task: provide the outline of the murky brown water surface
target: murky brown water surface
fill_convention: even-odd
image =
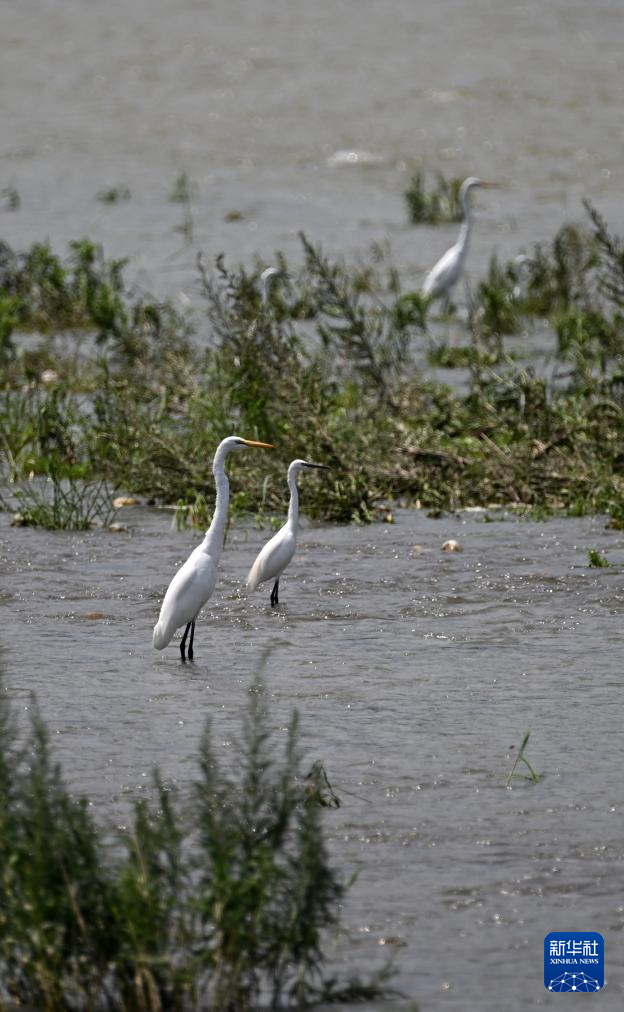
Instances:
[[[396,524],[354,528],[306,527],[296,561],[283,581],[280,610],[271,611],[265,589],[247,599],[242,582],[265,533],[237,527],[225,550],[220,583],[197,628],[195,664],[181,666],[176,642],[161,655],[150,648],[151,630],[165,583],[198,536],[174,531],[167,512],[138,507],[124,512],[128,533],[51,534],[1,525],[0,562],[8,577],[0,606],[9,694],[21,710],[36,691],[71,787],[91,795],[98,819],[125,822],[130,801],[149,788],[150,771],[157,762],[166,777],[184,787],[194,775],[197,740],[206,717],[213,717],[217,743],[225,757],[236,734],[247,688],[264,656],[275,724],[283,725],[294,706],[300,708],[309,759],[321,757],[345,805],[327,818],[335,859],[345,870],[362,869],[343,911],[349,938],[340,946],[340,959],[368,968],[396,950],[398,987],[421,1002],[421,1010],[521,1009],[554,1005],[540,980],[543,937],[549,930],[598,930],[607,940],[609,984],[598,1000],[602,1009],[621,1009],[624,987],[620,958],[624,910],[620,888],[623,859],[621,747],[624,535],[604,529],[604,518],[533,523],[510,517],[489,524],[477,513],[435,520],[418,511],[398,511]],[[519,779],[509,791],[504,781],[526,728],[532,732],[527,755],[544,778],[536,787]],[[587,548],[604,548],[613,566],[588,569]],[[439,550],[447,536],[463,544],[462,554]]]
[[[508,257],[551,235],[566,219],[582,217],[581,197],[591,197],[616,231],[623,231],[624,163],[622,159],[621,83],[624,78],[624,49],[621,44],[621,0],[473,0],[469,3],[401,0],[388,4],[370,0],[254,0],[178,0],[110,0],[104,5],[77,0],[24,0],[4,5],[0,49],[0,187],[15,186],[22,198],[19,212],[0,211],[1,234],[19,248],[48,235],[59,250],[66,241],[86,235],[103,242],[108,255],[132,256],[132,270],[147,288],[193,295],[195,251],[202,247],[209,258],[224,250],[237,262],[259,253],[270,260],[276,248],[299,252],[297,233],[300,228],[334,255],[361,255],[372,241],[390,241],[396,262],[415,283],[449,245],[455,228],[415,229],[408,226],[402,193],[414,168],[498,179],[504,188],[480,195],[470,267],[475,276],[486,266],[493,249]],[[176,177],[184,170],[198,188],[192,207],[194,241],[187,247],[177,230],[184,214],[169,198]],[[108,206],[94,199],[99,190],[116,185],[128,186],[132,199]],[[349,151],[364,154],[353,162]]]
[[[169,514],[139,508],[128,514],[129,533],[54,534],[13,528],[0,516],[2,659],[11,696],[21,709],[36,691],[72,788],[92,796],[98,819],[125,821],[129,802],[147,788],[153,764],[184,788],[193,775],[197,739],[206,716],[213,717],[224,755],[231,749],[247,687],[263,655],[278,724],[298,705],[311,758],[322,757],[345,806],[328,817],[336,860],[348,870],[363,866],[343,912],[348,936],[337,957],[365,969],[396,953],[398,987],[419,1001],[421,1012],[549,1008],[562,1000],[546,993],[541,980],[542,937],[551,930],[598,930],[606,939],[608,987],[591,1001],[604,1012],[620,1012],[624,1004],[621,728],[624,538],[598,518],[534,524],[510,518],[488,525],[476,514],[435,521],[418,512],[398,512],[395,526],[307,529],[276,614],[259,592],[248,602],[240,587],[263,534],[236,528],[223,558],[222,579],[198,630],[196,663],[182,668],[174,645],[162,656],[150,648],[151,630],[166,581],[197,538],[171,531]],[[494,252],[511,257],[582,214],[581,197],[591,197],[617,233],[624,231],[621,93],[624,64],[620,0],[513,0],[357,2],[142,0],[91,5],[78,0],[24,0],[4,5],[0,49],[0,187],[19,191],[19,210],[0,200],[0,235],[18,249],[48,236],[56,249],[83,235],[102,242],[108,255],[130,255],[132,276],[147,289],[193,299],[195,250],[247,262],[256,252],[269,261],[277,247],[297,255],[299,228],[333,255],[354,259],[374,241],[387,241],[407,284],[417,282],[454,237],[455,228],[413,229],[407,225],[402,193],[414,167],[498,179],[503,189],[480,196],[469,271],[476,278]],[[516,748],[530,726],[529,757],[545,778],[536,786],[503,787]],[[192,243],[181,235],[182,209],[167,199],[181,171],[194,181]],[[124,184],[132,199],[109,206],[94,199],[99,189]],[[610,569],[587,569],[587,548],[606,548]],[[442,555],[439,545],[449,536],[464,544],[463,554]]]

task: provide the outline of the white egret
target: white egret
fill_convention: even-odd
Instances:
[[[186,640],[190,630],[188,658],[193,660],[193,644],[196,619],[201,609],[213,593],[217,579],[219,561],[222,549],[228,513],[229,495],[229,483],[225,470],[225,459],[230,452],[248,447],[273,448],[271,444],[230,436],[219,444],[213,460],[213,470],[216,486],[216,497],[215,508],[211,524],[201,544],[196,547],[186,561],[176,573],[168,587],[162,604],[158,621],[153,630],[153,646],[160,651],[167,646],[177,628],[187,624],[179,647],[182,661],[186,661],[185,652]]]
[[[260,277],[261,299],[262,305],[265,309],[269,306],[270,294],[274,281],[278,278],[283,276],[283,272],[279,268],[273,267],[268,267],[261,273]]]
[[[472,215],[468,195],[473,188],[492,188],[497,187],[497,183],[482,180],[475,177],[468,177],[462,184],[459,195],[459,200],[463,214],[463,220],[457,241],[438,261],[428,274],[422,287],[422,293],[432,301],[442,297],[448,305],[451,290],[459,280],[467,254],[472,226]]]
[[[325,465],[312,463],[301,459],[296,459],[288,466],[287,481],[291,493],[287,521],[271,539],[263,546],[254,563],[247,578],[247,588],[252,592],[260,583],[270,580],[275,580],[270,597],[270,602],[272,607],[279,603],[278,593],[280,577],[293,558],[296,549],[299,506],[298,490],[296,480],[297,474],[302,468],[321,469],[330,469]]]

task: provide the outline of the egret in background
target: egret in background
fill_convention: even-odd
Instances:
[[[186,661],[185,652],[186,641],[190,630],[188,658],[193,660],[193,644],[196,619],[201,609],[213,593],[215,587],[227,520],[229,500],[229,482],[225,472],[225,460],[229,453],[249,447],[272,448],[271,444],[230,436],[219,444],[213,460],[213,470],[216,486],[216,497],[215,508],[211,524],[201,544],[197,546],[175,575],[169,585],[162,604],[158,621],[153,630],[153,646],[160,651],[167,646],[177,628],[187,624],[179,647],[182,661]]]
[[[463,214],[463,220],[457,241],[438,261],[428,274],[422,287],[422,293],[431,301],[443,297],[446,306],[448,306],[451,291],[459,279],[463,268],[468,249],[472,226],[472,219],[471,206],[468,199],[469,192],[475,188],[495,188],[499,184],[469,176],[462,184],[459,195],[459,200]]]
[[[270,303],[270,295],[273,284],[276,279],[283,277],[283,272],[279,269],[275,267],[268,267],[261,273],[260,278],[261,300],[263,308],[267,309]]]
[[[293,558],[296,549],[299,506],[298,490],[296,480],[298,472],[303,468],[318,469],[329,469],[326,465],[316,464],[297,458],[288,466],[287,481],[291,493],[287,521],[271,539],[263,546],[254,563],[247,578],[247,587],[251,592],[261,583],[270,580],[275,580],[270,597],[270,602],[272,607],[278,604],[279,583],[280,577]]]

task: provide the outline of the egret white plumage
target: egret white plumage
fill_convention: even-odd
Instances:
[[[153,630],[153,646],[160,650],[167,646],[177,628],[187,625],[180,644],[181,661],[186,661],[185,650],[187,637],[190,631],[188,658],[193,660],[193,644],[196,619],[200,611],[212,594],[216,584],[228,513],[229,497],[229,483],[225,470],[225,460],[229,453],[249,447],[272,448],[271,444],[230,436],[219,444],[213,460],[213,470],[216,486],[216,497],[215,508],[211,524],[201,544],[196,547],[186,561],[175,574],[165,594],[158,621]]]
[[[492,188],[497,187],[498,183],[482,180],[475,177],[468,177],[462,184],[459,195],[459,200],[463,214],[463,219],[458,238],[455,244],[441,257],[428,274],[422,287],[422,293],[432,301],[441,297],[448,303],[451,291],[461,275],[468,250],[472,226],[472,216],[471,207],[468,197],[471,190],[475,188]]]
[[[254,563],[247,578],[247,588],[252,592],[259,584],[274,579],[274,584],[270,597],[271,607],[279,604],[279,581],[283,572],[290,563],[296,550],[299,501],[296,478],[299,471],[304,468],[317,469],[329,469],[326,465],[316,464],[300,459],[294,459],[289,466],[287,474],[287,481],[291,493],[287,521],[273,537],[263,546]]]
[[[283,276],[283,272],[279,268],[273,267],[268,267],[261,273],[260,277],[261,299],[262,305],[265,309],[269,306],[270,294],[274,281],[278,278]]]

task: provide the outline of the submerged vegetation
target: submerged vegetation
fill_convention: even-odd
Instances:
[[[523,779],[528,780],[533,786],[539,782],[541,775],[537,773],[525,754],[526,749],[530,738],[531,731],[527,730],[524,735],[519,749],[512,767],[506,779],[506,787],[510,788],[513,779]],[[528,771],[528,773],[516,772],[517,767],[521,762]]]
[[[34,526],[52,530],[87,530],[97,522],[105,525],[111,522],[114,511],[113,501],[110,489],[104,481],[86,482],[69,477],[60,478],[56,472],[56,467],[51,465],[49,475],[38,482],[34,480],[11,486],[9,494],[0,491],[0,507],[13,512],[13,525]]]
[[[126,201],[131,199],[131,191],[125,184],[121,184],[103,188],[97,192],[96,199],[102,203],[107,204],[115,204],[121,202]]]
[[[183,799],[155,770],[152,802],[137,801],[129,828],[108,836],[93,820],[88,800],[71,795],[50,752],[48,731],[36,708],[32,710],[29,739],[20,744],[5,691],[0,693],[0,1008],[8,1002],[43,1010],[123,1009],[130,1012],[249,1010],[263,1003],[301,1007],[313,1001],[379,997],[380,983],[340,985],[324,978],[324,940],[328,930],[335,931],[345,885],[330,864],[323,827],[323,811],[339,804],[320,762],[303,772],[296,711],[289,724],[281,760],[276,756],[268,721],[265,692],[257,681],[251,688],[234,773],[224,769],[215,752],[209,723],[201,740],[198,776],[190,799]]]
[[[606,568],[610,566],[610,564],[606,556],[600,551],[594,548],[588,549],[588,565],[592,568]]]
[[[613,526],[624,524],[624,244],[588,204],[588,224],[564,226],[554,238],[504,265],[495,261],[473,291],[459,343],[441,343],[428,307],[417,294],[402,290],[397,272],[377,248],[369,263],[352,267],[333,260],[303,236],[300,266],[275,256],[282,278],[263,305],[259,280],[264,264],[232,267],[220,256],[212,267],[198,257],[198,280],[203,306],[191,321],[171,303],[161,303],[127,287],[124,260],[109,260],[88,240],[72,243],[64,261],[42,243],[23,253],[0,247],[0,354],[4,374],[0,394],[0,433],[5,479],[23,491],[42,477],[93,490],[96,483],[177,506],[178,523],[205,523],[211,512],[211,456],[222,437],[235,432],[274,443],[278,451],[269,459],[236,461],[231,475],[233,512],[267,517],[286,508],[285,468],[290,459],[311,454],[333,468],[331,482],[309,482],[305,505],[312,516],[338,521],[371,520],[388,501],[415,502],[435,511],[501,503],[542,512],[609,512]],[[466,371],[453,388],[423,373],[419,365],[428,350],[430,365]],[[535,328],[550,335],[549,359],[542,364],[526,354]],[[192,186],[184,178],[178,199],[189,204]]]

